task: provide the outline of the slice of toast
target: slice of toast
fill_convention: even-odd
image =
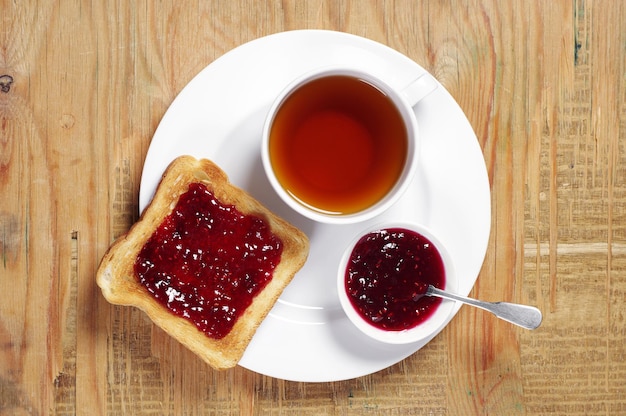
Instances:
[[[113,304],[134,306],[144,311],[154,323],[191,350],[215,369],[235,367],[257,329],[295,274],[303,265],[308,255],[309,241],[303,232],[272,213],[244,191],[230,183],[226,174],[214,163],[206,159],[198,160],[190,156],[181,156],[174,160],[167,168],[152,200],[140,218],[127,233],[116,240],[105,254],[97,271],[97,283],[106,299]],[[233,206],[240,214],[261,218],[269,227],[270,233],[282,242],[282,251],[269,280],[255,296],[225,335],[214,337],[204,332],[191,320],[173,313],[163,301],[159,301],[140,281],[135,264],[145,245],[164,221],[173,211],[182,195],[190,189],[190,184],[202,183],[222,205]],[[206,279],[211,278],[208,266]],[[234,275],[231,279],[240,279],[243,277]],[[206,273],[203,265],[202,273]]]

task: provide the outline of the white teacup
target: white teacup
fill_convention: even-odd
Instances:
[[[425,72],[404,88],[396,89],[378,77],[361,70],[342,67],[326,67],[308,73],[291,82],[276,99],[269,112],[263,129],[262,152],[263,165],[271,184],[280,197],[295,211],[315,221],[334,224],[349,224],[367,220],[383,212],[397,201],[408,186],[416,171],[419,145],[419,131],[413,107],[438,86],[434,78]]]

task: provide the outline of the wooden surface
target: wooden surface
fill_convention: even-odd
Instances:
[[[305,1],[22,1],[0,0],[0,415],[131,414],[197,415],[254,414],[276,415],[361,414],[506,415],[519,414],[626,415],[626,3],[621,1]],[[355,380],[318,384],[280,381],[239,368],[224,372],[215,372],[155,327],[137,309],[109,306],[94,283],[95,268],[108,245],[137,219],[140,173],[150,141],[159,121],[178,92],[206,65],[244,42],[282,30],[321,28],[353,33],[387,44],[418,62],[439,79],[466,112],[483,149],[492,189],[492,233],[485,262],[472,295],[480,298],[536,304],[546,315],[542,327],[534,332],[519,329],[464,306],[449,326],[422,350],[391,368]]]

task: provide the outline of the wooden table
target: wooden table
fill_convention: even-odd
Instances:
[[[621,1],[309,1],[106,1],[18,2],[4,0],[0,2],[0,393],[0,415],[190,414],[399,414],[504,415],[519,414],[626,414],[626,3]],[[107,304],[94,281],[95,270],[108,245],[138,218],[138,192],[144,158],[158,123],[177,94],[203,67],[242,43],[279,31],[310,28],[329,29],[357,34],[385,44],[412,58],[439,79],[465,112],[483,149],[492,191],[492,230],[486,259],[471,295],[488,300],[505,300],[536,305],[544,311],[544,324],[536,331],[523,330],[465,306],[446,329],[422,350],[387,370],[353,380],[327,383],[286,382],[239,368],[215,372],[149,322],[140,310]]]

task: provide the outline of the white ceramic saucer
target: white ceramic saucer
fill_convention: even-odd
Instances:
[[[459,294],[467,295],[475,282],[485,256],[490,230],[490,189],[482,152],[472,128],[456,102],[441,85],[415,107],[422,140],[418,172],[410,188],[398,203],[387,212],[363,224],[344,226],[318,224],[299,216],[284,204],[273,191],[263,171],[260,154],[261,134],[265,116],[274,98],[291,80],[302,73],[323,65],[347,64],[374,72],[393,86],[401,89],[425,70],[397,51],[367,39],[339,32],[306,30],[280,33],[252,41],[227,53],[202,70],[181,92],[167,111],[156,131],[145,161],[140,190],[140,210],[148,204],[164,170],[173,159],[184,154],[211,159],[223,168],[234,184],[246,190],[272,210],[306,232],[312,242],[308,261],[285,291],[254,337],[240,363],[243,367],[266,375],[288,380],[321,382],[348,379],[376,372],[400,361],[423,347],[430,339],[407,345],[385,345],[369,339],[352,326],[340,307],[335,285],[336,269],[343,251],[355,235],[377,223],[405,221],[419,222],[433,230],[448,248],[454,260],[459,282]]]

